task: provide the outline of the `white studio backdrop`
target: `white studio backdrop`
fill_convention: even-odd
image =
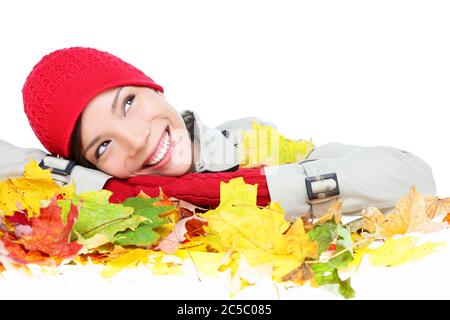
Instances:
[[[179,111],[189,108],[197,111],[206,124],[214,126],[226,120],[249,116],[255,116],[275,122],[281,133],[292,139],[311,139],[318,145],[333,141],[364,146],[385,145],[405,149],[421,157],[431,165],[435,177],[438,195],[442,197],[450,196],[448,129],[450,98],[450,3],[446,1],[223,1],[140,1],[136,0],[118,1],[81,0],[70,2],[44,0],[36,1],[0,1],[0,91],[1,97],[0,138],[22,147],[44,149],[29,126],[23,110],[21,90],[26,77],[33,67],[45,54],[64,47],[85,46],[107,51],[136,66],[164,87],[167,100]],[[450,264],[441,253],[442,263]]]

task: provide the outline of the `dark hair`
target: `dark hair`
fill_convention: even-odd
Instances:
[[[74,160],[77,164],[82,166],[85,167],[93,169],[97,169],[95,165],[93,164],[83,156],[82,152],[81,129],[81,119],[82,119],[81,115],[80,115],[76,123],[71,137],[70,146],[70,151],[72,160]]]

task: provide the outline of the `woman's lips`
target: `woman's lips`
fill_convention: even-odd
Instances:
[[[170,135],[169,138],[169,147],[163,158],[156,164],[150,167],[153,168],[155,171],[155,169],[159,169],[163,167],[168,163],[171,158],[171,153],[174,145],[170,139]]]
[[[170,131],[168,126],[163,132],[158,142],[153,149],[150,156],[145,160],[143,166],[144,168],[151,167],[155,168],[159,166],[159,165],[164,159],[170,151],[171,147],[172,147],[171,136]],[[160,160],[157,164],[153,165],[148,164],[152,161],[152,159],[157,155],[160,150],[161,145],[163,142],[163,140],[168,133],[169,137],[169,148],[166,153],[163,159]]]

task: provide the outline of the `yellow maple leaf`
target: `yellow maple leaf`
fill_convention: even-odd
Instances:
[[[150,268],[155,275],[178,275],[182,274],[182,260],[180,259],[175,260],[176,256],[167,255],[159,251],[155,251],[151,258],[151,266]]]
[[[239,158],[241,167],[257,167],[263,165],[271,166],[298,162],[306,158],[310,152],[315,148],[312,140],[291,140],[286,138],[282,135],[273,127],[264,125],[260,125],[253,121],[251,129],[243,133],[239,145]]]
[[[40,211],[40,200],[51,200],[56,194],[62,194],[65,199],[73,198],[75,191],[74,183],[61,187],[51,178],[50,169],[45,170],[41,169],[36,161],[32,159],[25,165],[23,177],[15,178],[9,178],[0,182],[0,212],[4,215],[13,215],[14,211],[27,210],[28,217],[35,217],[39,215]]]
[[[270,280],[272,279],[271,270],[272,269],[269,265],[265,265],[251,266],[248,262],[245,257],[240,257],[236,264],[236,270],[231,273],[230,294],[230,298],[235,298],[238,293],[246,288],[255,284],[260,281],[264,281],[264,279]]]
[[[234,205],[256,207],[257,191],[257,184],[254,185],[245,183],[242,177],[238,177],[240,178],[232,179],[227,183],[222,181],[220,184],[220,204],[217,210],[227,205]],[[215,211],[210,211],[210,215]]]
[[[232,180],[228,183],[221,182],[221,204],[215,209],[209,211],[202,215],[208,222],[208,226],[204,228],[210,236],[219,235],[218,243],[213,242],[216,249],[224,252],[237,249],[241,250],[259,248],[263,250],[267,250],[271,248],[278,235],[287,230],[289,224],[284,218],[284,211],[277,211],[267,208],[261,209],[256,206],[256,185],[246,184],[241,176]]]
[[[208,221],[208,225],[205,229],[207,234],[203,241],[221,252],[240,252],[251,266],[270,264],[273,268],[273,278],[279,280],[286,274],[301,265],[307,257],[316,258],[317,254],[317,243],[309,239],[305,232],[302,219],[298,219],[291,225],[285,219],[285,212],[279,205],[275,204],[262,208],[256,206],[256,186],[245,184],[243,177],[231,179],[229,183],[221,183],[221,202],[220,206],[205,213],[202,217]],[[241,189],[242,193],[236,192]]]
[[[369,260],[373,266],[397,266],[404,263],[417,260],[434,252],[436,248],[445,246],[445,243],[440,243],[428,242],[419,246],[414,246],[419,239],[416,237],[404,237],[397,239],[388,239],[384,244],[377,248],[368,250]]]
[[[359,268],[360,265],[365,255],[369,253],[370,251],[369,244],[353,250],[353,260],[350,262],[349,263],[345,269],[350,269],[355,268],[355,269]]]
[[[409,194],[398,201],[395,206],[395,211],[389,214],[385,215],[378,209],[374,207],[370,207],[363,211],[363,228],[371,233],[384,237],[390,237],[399,234],[404,234],[408,232],[429,232],[438,231],[446,227],[441,223],[435,222],[429,217],[434,217],[436,211],[439,207],[439,202],[435,204],[431,201],[429,201],[417,191],[414,185],[410,190]],[[445,204],[441,202],[441,207]]]
[[[176,256],[181,258],[186,261],[191,261],[197,271],[201,274],[208,277],[214,277],[218,275],[218,271],[229,269],[231,267],[232,272],[234,269],[231,265],[234,261],[234,257],[230,257],[227,253],[219,252],[207,252],[203,246],[203,251],[199,250],[198,248],[182,250],[178,250],[175,254]]]
[[[154,252],[150,250],[146,250],[138,248],[139,249],[133,249],[126,252],[113,259],[108,262],[105,269],[101,271],[101,275],[106,278],[110,278],[122,270],[126,268],[130,268],[135,267],[140,264],[144,264],[148,262],[149,256]]]

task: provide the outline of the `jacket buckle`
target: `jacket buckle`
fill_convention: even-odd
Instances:
[[[329,173],[325,174],[313,176],[309,176],[305,177],[306,188],[307,190],[308,202],[312,204],[317,203],[328,201],[339,196],[340,193],[338,181],[336,173]]]
[[[69,182],[71,173],[73,169],[76,165],[75,161],[62,158],[58,156],[56,157],[51,155],[47,155],[40,161],[39,166],[43,169],[50,169],[51,175],[56,182],[64,184]]]

